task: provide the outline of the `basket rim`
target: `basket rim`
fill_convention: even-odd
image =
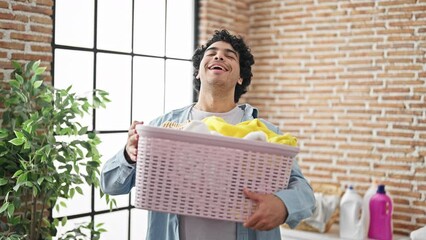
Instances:
[[[300,150],[298,147],[294,147],[282,144],[273,143],[250,140],[231,137],[191,132],[168,128],[164,128],[152,126],[146,126],[139,123],[136,127],[139,136],[156,138],[160,138],[191,143],[208,145],[221,147],[238,149],[246,151],[267,153],[272,154],[279,154],[288,157],[293,157],[297,155]]]

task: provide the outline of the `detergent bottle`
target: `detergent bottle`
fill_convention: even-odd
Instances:
[[[392,218],[393,207],[391,198],[386,194],[385,187],[384,185],[379,185],[376,194],[371,197],[369,207],[370,205],[370,219],[368,237],[373,239],[382,240],[392,240],[393,233]]]
[[[352,239],[356,240],[363,239],[365,234],[364,227],[361,216],[362,210],[362,205],[363,201],[361,197],[353,188],[353,186],[349,186],[346,190],[344,195],[342,197],[340,204],[340,237],[346,239]]]
[[[364,238],[367,238],[369,229],[370,217],[370,213],[369,206],[371,197],[376,194],[377,190],[377,183],[376,179],[373,178],[372,180],[372,184],[371,185],[364,195],[363,200],[363,207],[362,216],[361,218],[363,222],[364,226],[364,232],[363,234]]]

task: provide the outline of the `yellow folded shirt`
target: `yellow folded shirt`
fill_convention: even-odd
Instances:
[[[203,119],[202,121],[206,124],[211,131],[215,131],[223,135],[232,137],[241,138],[245,137],[249,133],[255,131],[260,131],[264,132],[267,136],[268,142],[275,143],[284,144],[292,146],[297,146],[297,138],[287,133],[283,135],[276,134],[276,133],[268,129],[264,123],[257,119],[247,121],[234,125],[228,123],[223,119],[219,117],[212,116]]]

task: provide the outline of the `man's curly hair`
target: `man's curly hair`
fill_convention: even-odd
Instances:
[[[196,49],[193,55],[192,59],[194,70],[194,87],[198,94],[200,90],[201,83],[200,79],[195,78],[198,74],[201,61],[207,48],[214,43],[219,41],[223,41],[228,43],[232,46],[234,50],[238,52],[239,56],[240,71],[240,75],[243,80],[242,84],[236,84],[234,98],[234,102],[237,103],[242,95],[247,92],[247,87],[250,85],[252,76],[251,66],[254,64],[254,59],[248,47],[240,36],[231,35],[227,30],[216,30],[214,34],[210,40],[206,44]]]

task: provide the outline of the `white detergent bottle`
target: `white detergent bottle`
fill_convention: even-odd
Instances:
[[[363,232],[364,230],[363,237],[366,238],[368,237],[369,224],[370,220],[370,214],[369,205],[371,197],[376,194],[378,188],[376,179],[373,178],[372,180],[372,184],[371,185],[364,195],[363,200],[363,205],[362,214],[361,218],[364,225]]]
[[[348,239],[359,240],[364,238],[364,224],[361,218],[361,214],[363,201],[361,197],[353,188],[353,186],[349,186],[346,191],[341,200],[340,205],[340,237],[343,239]]]

